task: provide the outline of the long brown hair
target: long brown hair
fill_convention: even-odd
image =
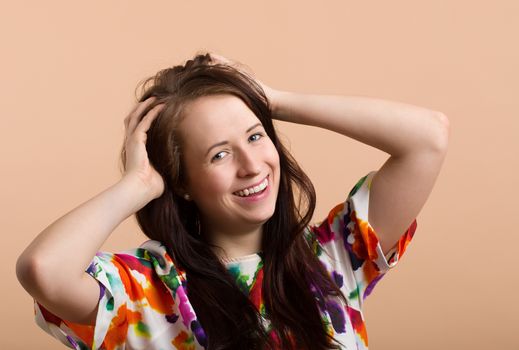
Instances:
[[[146,148],[151,163],[164,179],[165,187],[163,194],[150,202],[136,213],[139,226],[149,238],[162,242],[176,265],[186,272],[188,296],[200,323],[191,326],[200,343],[210,349],[255,349],[276,348],[260,321],[259,312],[248,298],[238,287],[203,235],[199,235],[200,229],[199,214],[195,203],[182,197],[185,175],[183,167],[182,138],[178,131],[178,125],[183,116],[184,107],[197,98],[214,94],[231,94],[241,99],[259,119],[279,154],[280,166],[280,178],[279,191],[273,216],[263,225],[262,250],[264,276],[262,290],[266,313],[282,349],[338,349],[326,331],[319,312],[328,296],[338,296],[346,303],[346,299],[318,259],[312,248],[316,244],[314,235],[305,236],[304,232],[311,220],[316,205],[315,190],[310,180],[278,138],[273,124],[269,102],[260,86],[248,75],[230,66],[214,63],[209,54],[200,54],[184,64],[162,70],[142,83],[141,102],[152,96],[158,97],[155,104],[164,103],[165,107],[148,130]],[[120,155],[124,170],[124,147]]]

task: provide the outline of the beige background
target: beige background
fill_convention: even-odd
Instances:
[[[445,112],[451,122],[450,150],[433,192],[418,218],[418,232],[398,267],[385,276],[368,300],[365,311],[371,349],[519,349],[519,304],[517,298],[518,191],[519,73],[518,62],[519,2],[514,0],[480,1],[331,1],[321,2],[283,1],[226,1],[189,4],[185,1],[89,1],[85,3],[65,1],[4,1],[0,12],[1,66],[1,211],[3,246],[1,270],[3,307],[0,322],[2,349],[58,349],[62,347],[33,323],[32,299],[15,280],[15,259],[36,235],[57,218],[114,183],[120,176],[117,165],[124,127],[122,121],[133,104],[136,83],[160,69],[182,62],[201,50],[213,50],[249,65],[260,79],[275,88],[306,92],[372,96],[410,103]],[[388,155],[376,149],[328,131],[279,122],[279,127],[293,152],[316,185],[318,196],[317,220],[341,200],[360,177],[382,165]],[[139,245],[144,239],[132,217],[118,227],[102,249],[121,250]],[[336,159],[325,158],[334,149]]]

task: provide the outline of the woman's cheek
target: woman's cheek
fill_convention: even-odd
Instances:
[[[224,171],[206,175],[206,182],[208,186],[207,192],[214,193],[227,193],[232,184],[232,180],[231,175],[227,172]]]

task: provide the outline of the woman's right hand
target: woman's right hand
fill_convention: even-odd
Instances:
[[[151,97],[137,104],[133,111],[124,119],[125,129],[125,133],[124,150],[125,154],[124,165],[125,172],[123,176],[135,176],[143,183],[151,197],[151,200],[161,196],[164,190],[164,181],[162,177],[154,168],[150,163],[146,148],[147,133],[153,121],[164,107],[164,104],[158,104],[150,110],[144,115],[143,114],[156,99],[155,97]]]

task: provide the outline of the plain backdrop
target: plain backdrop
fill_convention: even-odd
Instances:
[[[123,138],[123,119],[135,103],[134,89],[141,80],[166,67],[182,63],[198,52],[213,51],[247,64],[262,81],[275,88],[299,92],[366,96],[400,101],[440,111],[448,116],[451,128],[449,151],[432,194],[417,219],[419,229],[398,266],[387,274],[367,300],[365,311],[370,350],[453,349],[519,349],[519,318],[517,256],[518,233],[519,107],[518,60],[519,4],[516,0],[476,1],[293,1],[94,1],[83,2],[63,1],[3,1],[0,9],[1,213],[3,247],[0,268],[3,275],[0,349],[58,349],[65,348],[34,324],[32,299],[17,282],[14,263],[24,248],[50,223],[119,180],[118,158]],[[379,168],[389,155],[374,148],[326,130],[278,122],[279,132],[315,185],[318,197],[315,220],[320,220],[336,204],[344,200],[349,190],[361,176]],[[115,251],[138,246],[146,239],[139,229],[133,216],[117,228],[101,249]]]

